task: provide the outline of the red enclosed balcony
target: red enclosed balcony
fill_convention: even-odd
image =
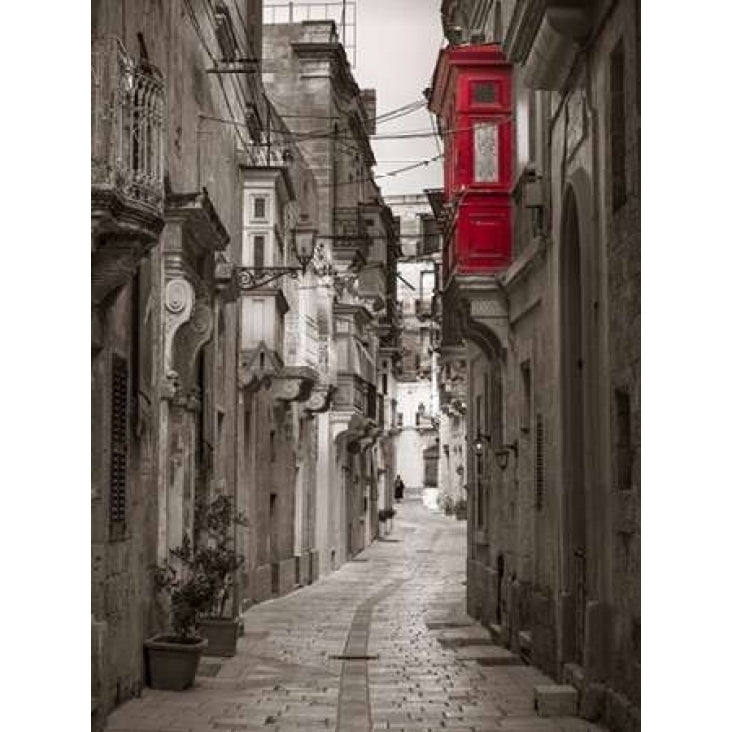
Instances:
[[[504,270],[511,262],[511,198],[513,145],[511,67],[495,43],[445,48],[440,53],[434,75],[429,107],[439,118],[441,132],[445,141],[444,204],[447,214],[443,249],[445,278],[449,280],[455,274],[486,274]]]

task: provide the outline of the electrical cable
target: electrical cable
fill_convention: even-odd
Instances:
[[[362,182],[374,181],[378,179],[389,177],[394,177],[408,171],[432,164],[444,156],[440,155],[432,158],[421,161],[418,163],[381,174],[374,175],[368,178],[355,179],[352,181],[347,181],[331,183],[322,183],[317,187],[324,188],[331,188],[340,187],[346,185],[351,185]]]

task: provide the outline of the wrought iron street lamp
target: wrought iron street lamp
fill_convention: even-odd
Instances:
[[[236,279],[239,290],[243,292],[259,288],[284,276],[288,275],[294,278],[305,273],[315,254],[316,228],[306,223],[300,223],[292,232],[292,249],[299,266],[263,266],[259,267],[249,266],[241,266],[236,269]]]
[[[491,439],[489,435],[483,435],[479,429],[473,441],[473,448],[476,455],[482,455],[484,450],[484,443],[489,443]]]

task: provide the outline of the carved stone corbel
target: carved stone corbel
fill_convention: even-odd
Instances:
[[[194,391],[197,377],[196,368],[197,358],[201,349],[212,337],[214,324],[213,309],[208,299],[203,295],[199,295],[194,302],[190,318],[180,325],[174,337],[172,350],[173,364],[180,378],[180,387],[182,391],[188,398],[190,408],[195,409],[200,400],[195,395]]]
[[[193,287],[189,281],[182,277],[174,277],[167,282],[165,288],[165,313],[164,336],[164,369],[167,378],[173,371],[176,380],[179,376],[173,365],[173,343],[178,330],[190,318],[193,308],[195,296]]]
[[[253,370],[249,368],[247,364],[240,364],[237,373],[237,385],[240,390],[245,392],[252,393],[258,391],[264,384],[266,380],[266,377],[262,377]]]
[[[271,394],[276,399],[285,402],[302,402],[308,400],[313,387],[319,378],[316,371],[309,367],[302,367],[286,367],[279,374],[275,374],[272,378]]]
[[[334,395],[337,389],[334,385],[329,385],[325,386],[319,386],[314,388],[309,398],[305,403],[304,408],[308,416],[312,417],[314,414],[326,412],[330,409]]]

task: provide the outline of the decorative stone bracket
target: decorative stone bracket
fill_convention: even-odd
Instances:
[[[323,413],[330,409],[337,387],[332,385],[316,386],[304,406],[307,413],[312,416],[316,413]]]
[[[185,395],[193,395],[196,388],[196,364],[199,353],[204,344],[209,341],[213,333],[213,309],[209,301],[204,296],[199,296],[194,303],[190,318],[177,330],[173,343],[173,363],[180,381],[180,387]]]
[[[271,392],[274,398],[284,402],[303,402],[309,399],[313,386],[318,382],[318,373],[310,367],[303,366],[301,367],[287,367],[272,377]]]
[[[335,442],[336,446],[339,451],[345,447],[348,451],[354,454],[361,452],[373,445],[378,436],[378,429],[372,420],[366,418],[359,414],[353,414],[347,423],[341,425],[340,430],[335,436]]]
[[[262,342],[257,348],[242,351],[239,355],[239,363],[237,375],[237,383],[240,390],[247,392],[257,392],[261,387],[269,388],[273,378],[281,369],[281,362],[278,356],[273,352]]]
[[[457,275],[452,278],[443,297],[443,321],[441,337],[442,341],[442,356],[449,359],[464,348],[464,339],[472,341],[485,352],[504,359],[509,344],[508,333],[508,306],[504,286],[495,276],[479,275]]]

